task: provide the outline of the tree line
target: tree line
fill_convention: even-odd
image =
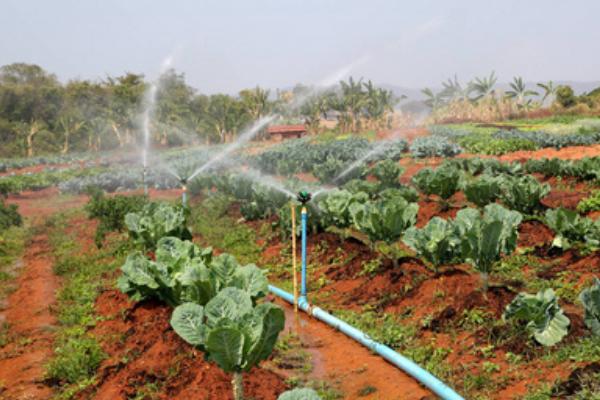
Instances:
[[[0,67],[0,157],[19,156],[31,156],[43,154],[109,150],[131,146],[140,140],[143,113],[150,105],[149,90],[152,84],[141,74],[129,73],[100,80],[71,80],[65,83],[60,82],[55,75],[34,64],[16,63]],[[231,140],[245,128],[264,116],[275,114],[282,123],[290,122],[305,123],[311,133],[318,133],[322,120],[333,113],[339,122],[338,128],[344,132],[385,126],[398,101],[389,90],[377,87],[370,81],[350,79],[326,90],[317,90],[308,86],[298,85],[292,89],[271,91],[260,87],[245,89],[234,95],[220,93],[211,95],[203,94],[186,83],[184,74],[171,69],[162,74],[155,84],[157,88],[155,100],[151,108],[150,129],[153,142],[163,146],[172,146],[187,143],[221,143]]]

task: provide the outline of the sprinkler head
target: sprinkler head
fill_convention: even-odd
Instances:
[[[303,205],[304,205],[310,201],[312,197],[312,196],[308,191],[304,190],[301,191],[297,193],[297,200]]]

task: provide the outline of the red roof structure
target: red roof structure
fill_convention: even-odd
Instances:
[[[282,139],[294,137],[298,138],[303,136],[306,132],[306,127],[302,124],[298,124],[296,125],[274,125],[268,127],[267,132],[272,136],[277,136]]]

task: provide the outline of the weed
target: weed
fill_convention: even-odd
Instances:
[[[88,378],[92,377],[100,363],[105,357],[104,352],[94,337],[86,335],[69,337],[55,349],[55,356],[47,366],[46,371],[48,377],[53,380],[59,382],[76,383]]]
[[[360,397],[364,397],[374,393],[377,392],[377,388],[373,386],[369,385],[366,385],[358,391],[357,395]]]

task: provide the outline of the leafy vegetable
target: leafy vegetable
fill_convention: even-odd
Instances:
[[[515,250],[518,234],[518,226],[523,218],[518,212],[507,210],[496,204],[490,204],[484,208],[483,217],[477,210],[465,209],[458,212],[455,221],[455,228],[458,235],[461,239],[461,253],[465,260],[481,273],[483,284],[483,289],[487,290],[488,278],[494,264],[501,258],[502,254],[508,254]]]
[[[154,249],[161,238],[168,236],[176,237],[184,240],[188,240],[192,238],[191,232],[186,226],[188,213],[185,208],[172,206],[166,203],[150,203],[145,205],[140,212],[134,212],[130,213],[125,216],[125,222],[131,238],[145,249]]]
[[[414,203],[410,203],[403,199],[399,198],[398,199],[373,201],[362,203],[354,203],[349,206],[350,213],[354,226],[360,231],[366,234],[372,243],[379,241],[383,241],[389,244],[393,243],[398,240],[405,230],[416,223],[416,218],[418,210],[418,204]]]
[[[600,336],[600,279],[596,278],[595,277],[593,286],[585,289],[580,294],[579,298],[584,307],[584,321],[586,325],[592,332],[595,336]]]
[[[527,175],[517,178],[507,178],[504,182],[503,189],[500,197],[503,203],[510,208],[525,214],[533,214],[542,209],[541,201],[550,191],[550,185],[540,183],[532,175]]]
[[[420,256],[433,265],[436,271],[442,265],[452,262],[456,257],[460,249],[460,240],[455,234],[455,229],[452,223],[445,220],[439,217],[433,217],[424,228],[411,227],[404,233],[403,242],[415,251]]]
[[[467,184],[464,191],[467,200],[473,203],[479,207],[483,207],[488,204],[495,202],[499,198],[501,191],[501,186],[502,178],[493,177],[488,175],[481,175],[479,178]]]
[[[449,167],[441,167],[434,170],[427,168],[420,170],[412,179],[413,182],[421,192],[428,196],[433,195],[439,196],[443,201],[442,205],[447,207],[447,200],[458,191],[462,176],[461,172],[458,169]]]
[[[545,223],[556,233],[552,246],[566,250],[572,246],[572,242],[587,242],[589,245],[596,246],[600,245],[600,239],[598,236],[599,230],[597,225],[590,218],[582,217],[575,211],[566,209],[560,208],[547,210],[545,217]]]
[[[372,173],[379,181],[384,187],[393,187],[399,184],[398,180],[400,175],[403,173],[403,168],[401,167],[395,162],[391,160],[384,160],[379,162],[378,162],[372,170]]]
[[[327,195],[324,199],[319,202],[319,209],[321,210],[325,224],[335,226],[339,228],[346,228],[351,226],[353,222],[352,216],[350,212],[350,207],[354,204],[365,204],[369,199],[368,194],[361,192],[354,194],[346,190],[334,190]]]
[[[179,306],[174,310],[171,320],[172,327],[185,341],[203,350],[209,359],[215,362],[226,372],[234,372],[233,389],[235,398],[243,399],[243,389],[241,379],[241,372],[249,370],[270,355],[280,332],[283,330],[285,317],[282,308],[270,303],[264,303],[254,306],[250,297],[247,292],[234,288],[226,288],[220,292],[204,306],[192,303],[186,303]]]
[[[313,389],[305,388],[298,388],[282,393],[278,398],[278,400],[321,400],[321,397]]]
[[[517,321],[525,323],[525,328],[535,339],[539,343],[545,346],[552,346],[561,341],[567,335],[570,322],[568,318],[558,304],[558,299],[552,289],[547,289],[534,295],[526,293],[519,293],[506,308],[502,318],[504,321],[513,319]]]

